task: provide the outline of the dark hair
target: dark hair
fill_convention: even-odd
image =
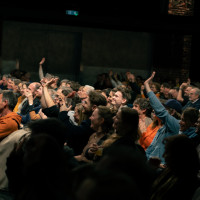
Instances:
[[[65,126],[61,121],[56,118],[48,118],[46,119],[41,119],[28,123],[28,127],[31,129],[32,135],[45,134],[49,135],[55,138],[58,143],[62,148],[63,146],[66,141],[66,134],[67,130]]]
[[[190,107],[186,108],[183,112],[182,115],[184,119],[185,123],[187,123],[190,128],[190,126],[194,126],[194,125],[198,119],[199,113],[199,112],[196,108]]]
[[[123,128],[123,130],[120,130],[124,133],[123,134],[134,136],[133,137],[135,141],[138,139],[139,139],[139,134],[138,130],[139,124],[139,117],[138,112],[134,109],[132,109],[128,107],[122,107],[121,110],[121,117]]]
[[[14,95],[13,91],[7,90],[1,90],[1,92],[0,93],[3,94],[2,99],[3,101],[7,100],[8,101],[8,105],[9,109],[13,111],[13,110],[15,107],[17,103],[17,98],[15,94]]]
[[[119,90],[122,94],[122,96],[125,100],[126,98],[126,104],[130,102],[131,98],[131,90],[128,88],[122,86],[118,86],[117,89],[118,92]]]
[[[190,138],[183,134],[179,134],[177,135],[171,136],[164,139],[163,143],[165,144],[165,150],[164,155],[167,166],[177,175],[179,174],[185,176],[189,175],[197,176],[197,174],[200,168],[200,165],[197,152],[195,146]]]
[[[112,129],[113,122],[113,118],[116,113],[112,110],[106,106],[101,106],[101,105],[97,107],[98,111],[98,115],[103,118],[104,118],[104,122],[101,127],[103,128],[101,129],[107,133]]]
[[[134,102],[134,104],[138,104],[141,110],[145,110],[146,108],[146,113],[145,111],[146,116],[151,117],[152,108],[148,99],[144,98],[136,98]]]
[[[101,105],[105,106],[107,105],[107,101],[105,97],[106,96],[104,96],[100,93],[96,91],[90,91],[88,97],[89,95],[89,100],[91,105],[95,105],[97,106]]]

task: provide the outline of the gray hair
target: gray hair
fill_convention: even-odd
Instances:
[[[9,109],[13,111],[13,110],[15,107],[17,103],[17,98],[15,94],[14,95],[13,91],[7,90],[2,90],[1,89],[0,94],[3,94],[2,98],[2,102],[3,101],[7,100]]]
[[[195,94],[199,96],[200,98],[200,89],[196,87],[192,89],[195,89]]]
[[[86,93],[89,94],[89,92],[94,90],[94,87],[89,85],[85,85],[84,88],[86,88]]]

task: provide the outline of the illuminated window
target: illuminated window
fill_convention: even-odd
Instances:
[[[168,14],[174,15],[187,16],[193,16],[194,13],[193,12],[194,8],[193,10],[194,0],[169,0],[169,5]]]

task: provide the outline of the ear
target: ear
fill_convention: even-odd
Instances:
[[[4,100],[3,103],[5,108],[8,104],[8,100]]]
[[[124,97],[122,100],[122,104],[126,104],[127,102],[127,101]]]
[[[176,112],[176,110],[174,109],[172,109],[171,113],[172,117]]]
[[[98,106],[94,105],[92,107],[92,111],[94,111],[97,107]]]
[[[142,112],[143,114],[147,112],[145,111],[148,109],[143,109]]]

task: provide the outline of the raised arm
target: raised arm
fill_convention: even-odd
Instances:
[[[45,58],[43,57],[39,64],[39,77],[41,81],[44,77],[44,75],[42,66],[45,61]]]
[[[150,84],[149,84],[153,79],[155,75],[155,70],[152,74],[144,83],[145,88],[147,93],[151,91],[152,91],[150,87]]]
[[[48,86],[54,81],[52,78],[51,80],[47,82],[47,83],[43,85],[43,94],[47,107],[51,107],[56,105],[55,104],[50,94],[49,95]]]

